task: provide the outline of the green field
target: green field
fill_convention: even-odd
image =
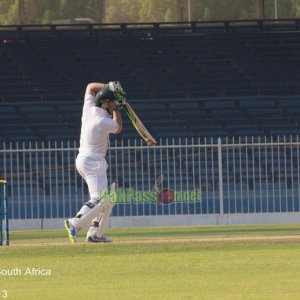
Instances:
[[[82,241],[74,245],[70,244],[64,231],[28,231],[11,233],[11,247],[0,247],[0,299],[42,299],[173,299],[244,299],[273,299],[300,299],[300,225],[268,226],[223,226],[139,228],[110,229],[107,234],[115,240],[112,244],[86,244],[83,234],[78,238]]]

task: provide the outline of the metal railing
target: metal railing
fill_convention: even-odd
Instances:
[[[218,214],[300,212],[300,147],[299,136],[285,136],[281,137],[263,137],[211,139],[163,139],[157,147],[147,147],[140,141],[115,141],[110,144],[107,159],[109,166],[108,176],[109,182],[116,182],[118,186],[118,194],[117,203],[113,210],[113,216],[124,216]],[[86,185],[77,172],[75,166],[78,144],[74,141],[65,142],[45,143],[38,142],[26,143],[3,143],[0,152],[1,178],[8,180],[7,189],[9,203],[10,219],[61,218],[73,216],[85,201],[89,198]],[[155,179],[161,175],[165,176],[158,194],[154,189]]]

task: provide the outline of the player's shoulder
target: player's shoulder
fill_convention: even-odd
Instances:
[[[89,95],[87,93],[84,98],[84,104],[83,102],[84,107],[89,107],[91,108],[95,106],[95,97],[93,95]]]
[[[91,94],[87,93],[86,93],[84,97],[84,102],[89,101],[93,101],[94,103],[95,99],[95,96]]]

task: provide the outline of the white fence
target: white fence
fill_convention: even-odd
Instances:
[[[143,225],[157,224],[153,221],[157,216],[161,220],[158,224],[170,224],[166,220],[182,220],[178,222],[169,221],[175,224],[245,223],[284,222],[297,222],[300,209],[300,144],[298,135],[287,137],[258,137],[231,139],[168,139],[160,141],[160,145],[153,147],[146,147],[142,141],[113,141],[109,147],[107,159],[110,167],[108,172],[109,182],[118,182],[118,199],[112,214],[120,224],[122,217],[129,225],[139,217],[143,217],[147,221],[137,223]],[[10,216],[12,220],[49,220],[66,218],[74,215],[88,197],[87,188],[75,168],[75,162],[78,146],[76,142],[32,143],[3,143],[0,151],[1,177],[7,178]],[[153,189],[156,178],[161,175],[165,176],[160,188],[161,192],[157,194]]]

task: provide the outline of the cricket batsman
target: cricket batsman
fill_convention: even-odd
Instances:
[[[82,228],[90,225],[86,240],[93,243],[104,242],[111,242],[112,240],[104,235],[105,230],[108,224],[108,220],[110,215],[115,201],[112,197],[115,193],[115,184],[111,184],[110,191],[108,187],[107,171],[108,165],[105,158],[108,146],[109,134],[119,134],[122,130],[122,120],[120,111],[125,101],[125,93],[119,81],[111,81],[107,84],[99,83],[89,83],[86,88],[81,121],[81,128],[79,152],[76,159],[76,167],[78,171],[87,184],[90,198],[81,208],[74,217],[64,221],[64,226],[68,233],[69,238],[72,243],[76,241],[78,231]]]

